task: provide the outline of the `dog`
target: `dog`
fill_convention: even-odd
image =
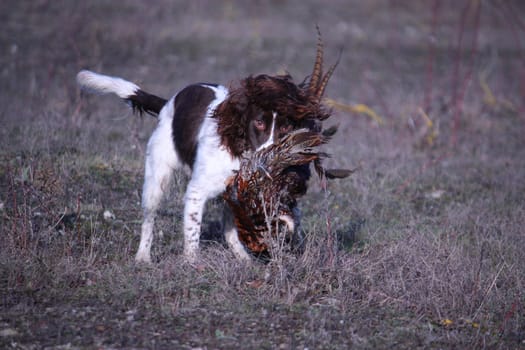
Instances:
[[[145,91],[135,84],[121,78],[100,74],[87,70],[80,71],[77,75],[77,83],[84,90],[101,94],[115,94],[129,104],[134,110],[158,117],[158,125],[148,141],[145,165],[145,177],[142,196],[143,219],[140,242],[135,258],[139,262],[150,263],[154,223],[159,205],[176,169],[188,165],[193,171],[184,196],[183,230],[184,234],[184,257],[192,263],[198,256],[202,217],[206,201],[219,195],[225,190],[227,180],[239,167],[241,157],[246,152],[263,149],[293,130],[304,128],[312,130],[321,130],[320,122],[329,116],[321,104],[322,94],[335,65],[323,77],[322,72],[322,43],[319,35],[316,59],[312,75],[300,84],[295,84],[289,75],[265,75],[249,76],[228,88],[222,85],[206,83],[192,84],[184,88],[168,100]],[[226,225],[225,238],[230,248],[239,259],[248,260],[250,256],[238,237],[235,225]]]

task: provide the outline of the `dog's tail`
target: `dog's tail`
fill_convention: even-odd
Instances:
[[[82,89],[91,92],[102,94],[108,94],[113,93],[129,104],[135,111],[147,113],[154,116],[158,115],[160,111],[167,101],[166,99],[153,95],[142,90],[135,84],[120,78],[103,75],[86,70],[82,70],[77,75],[77,82]]]

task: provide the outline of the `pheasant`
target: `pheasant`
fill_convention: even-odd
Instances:
[[[343,178],[349,176],[352,171],[344,169],[325,170],[321,160],[329,155],[318,150],[318,146],[327,143],[338,127],[331,127],[322,131],[322,122],[332,114],[323,107],[322,100],[326,86],[337,65],[339,60],[323,75],[323,45],[318,27],[318,40],[316,58],[312,74],[299,86],[310,103],[299,108],[294,104],[283,104],[275,113],[289,115],[290,119],[301,120],[306,128],[293,131],[281,137],[276,143],[270,144],[251,153],[245,153],[241,160],[240,167],[227,181],[227,186],[223,196],[231,211],[239,239],[254,256],[264,257],[269,255],[269,236],[278,236],[290,242],[298,232],[299,217],[297,206],[297,200],[306,193],[308,181],[310,177],[310,162],[320,178]],[[270,100],[263,94],[256,94],[252,97],[262,104]]]
[[[288,242],[292,240],[298,226],[297,207],[297,200],[307,192],[307,182],[310,177],[309,163],[317,163],[316,169],[319,175],[331,178],[339,178],[348,176],[351,172],[347,170],[326,170],[320,165],[320,161],[329,155],[316,149],[330,140],[331,130],[321,133],[305,129],[300,129],[287,134],[275,144],[255,152],[241,160],[240,168],[233,176],[228,179],[226,190],[223,196],[230,208],[233,215],[233,220],[238,232],[239,239],[252,254],[256,256],[264,257],[269,255],[268,239],[270,235],[281,238]]]

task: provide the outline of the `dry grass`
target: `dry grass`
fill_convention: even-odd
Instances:
[[[2,65],[0,180],[0,346],[8,348],[236,348],[240,345],[247,348],[519,348],[525,341],[524,249],[525,201],[525,151],[523,135],[523,50],[520,46],[522,3],[483,1],[478,28],[475,6],[465,12],[461,58],[457,49],[462,8],[473,1],[458,5],[441,3],[439,9],[419,2],[398,5],[388,2],[334,2],[321,12],[314,3],[239,4],[234,2],[190,2],[183,11],[167,0],[150,7],[132,0],[119,7],[103,1],[81,3],[62,1],[27,3],[5,1],[0,6],[1,20],[0,42],[8,53],[0,57]],[[310,71],[315,48],[315,21],[323,31],[328,62],[342,45],[346,47],[327,94],[335,103],[333,120],[341,129],[327,150],[334,155],[333,166],[362,168],[349,179],[330,183],[325,193],[314,179],[302,205],[307,243],[302,256],[279,251],[270,263],[239,264],[217,235],[220,202],[209,204],[201,262],[191,267],[181,259],[180,223],[185,175],[174,184],[156,227],[165,234],[155,241],[153,253],[158,262],[152,266],[136,266],[133,261],[140,224],[140,194],[144,145],[156,121],[134,117],[112,99],[80,96],[73,82],[77,70],[87,67],[136,80],[147,89],[165,96],[193,81],[226,82],[247,74],[287,69],[299,80]],[[355,106],[352,113],[340,110],[341,105]],[[439,26],[431,26],[434,15]]]

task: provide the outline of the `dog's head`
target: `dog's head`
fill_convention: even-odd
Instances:
[[[235,156],[239,156],[245,151],[253,151],[272,143],[291,131],[300,128],[315,128],[319,119],[324,118],[324,114],[319,103],[311,97],[307,90],[295,84],[289,75],[281,76],[258,75],[249,77],[241,81],[239,86],[232,89],[227,99],[217,107],[216,114],[218,121],[218,131],[221,136],[221,141],[231,152]]]
[[[295,84],[290,75],[282,75],[272,76],[264,74],[245,78],[238,85],[231,88],[228,98],[218,106],[215,112],[215,116],[218,120],[218,132],[221,138],[221,143],[229,149],[233,156],[239,156],[246,151],[253,151],[267,146],[293,130],[304,128],[318,132],[322,129],[321,122],[329,117],[330,113],[322,106],[322,99],[325,88],[337,64],[333,65],[324,76],[322,71],[323,51],[322,42],[319,34],[316,58],[312,74],[302,84]]]

